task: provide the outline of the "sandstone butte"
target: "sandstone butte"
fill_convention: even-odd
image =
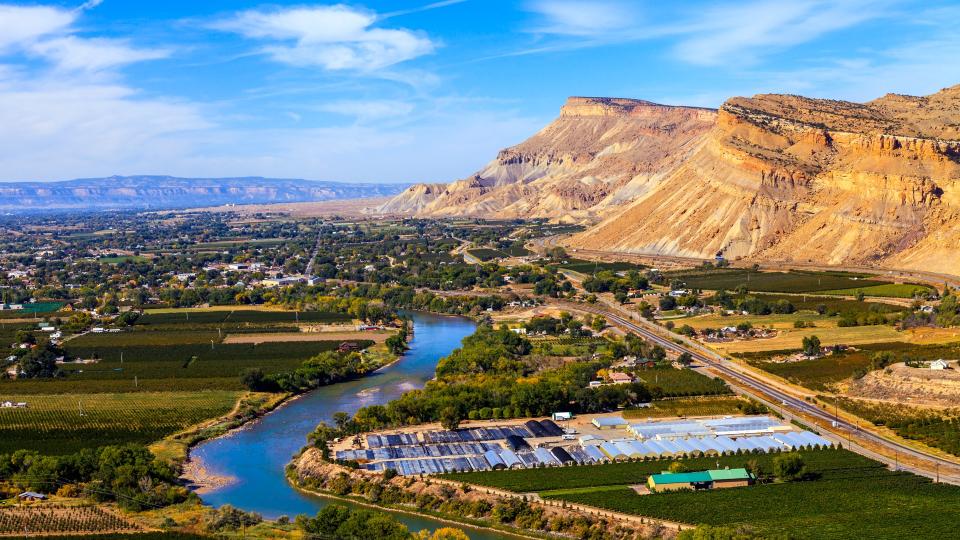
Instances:
[[[658,104],[632,99],[571,97],[562,108],[559,117],[529,139],[505,150],[474,176],[447,184],[416,184],[382,206],[380,211],[428,217],[473,216],[492,218],[540,218],[588,224],[588,229],[568,240],[569,246],[620,252],[705,258],[721,253],[729,259],[805,262],[834,265],[872,265],[955,274],[960,264],[960,84],[925,97],[890,94],[864,104],[789,95],[762,95],[730,98],[718,110]]]

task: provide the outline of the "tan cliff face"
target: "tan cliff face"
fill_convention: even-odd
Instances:
[[[578,221],[595,221],[625,200],[632,200],[651,176],[677,159],[677,152],[695,143],[713,124],[717,112],[709,109],[664,106],[640,100],[573,97],[562,107],[560,117],[526,141],[504,150],[483,169],[472,176],[449,184],[446,189],[427,198],[421,195],[423,185],[413,186],[383,207],[385,211],[395,207],[416,208],[409,213],[427,217],[444,217],[466,215],[501,218],[540,217]]]
[[[590,223],[590,229],[568,240],[571,247],[650,254],[711,258],[718,252],[731,259],[806,262],[836,265],[872,264],[955,274],[960,266],[960,85],[923,98],[890,94],[865,104],[787,95],[763,95],[731,98],[718,110],[663,106],[638,100],[572,97],[562,109],[560,117],[528,140],[506,150],[475,176],[451,184],[413,212],[423,216],[541,217]],[[416,190],[412,188],[394,200],[402,200]]]

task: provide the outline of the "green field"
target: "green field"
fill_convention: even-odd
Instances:
[[[29,449],[51,454],[67,454],[83,448],[131,442],[150,443],[204,420],[227,414],[240,394],[232,391],[203,391],[199,392],[147,392],[116,394],[13,395],[3,392],[3,399],[28,402],[28,408],[0,409],[0,453],[11,452],[17,449]]]
[[[509,256],[502,251],[489,248],[476,248],[467,250],[469,254],[484,262],[499,258],[505,258]]]
[[[944,509],[960,507],[960,487],[935,483],[925,478],[904,472],[892,472],[881,464],[845,450],[809,450],[800,452],[807,464],[808,480],[785,483],[770,483],[741,488],[639,495],[629,486],[644,483],[648,475],[665,470],[671,461],[651,461],[568,467],[478,472],[442,475],[448,479],[520,492],[539,492],[542,497],[579,503],[622,512],[692,524],[705,524],[752,528],[761,534],[786,535],[791,538],[851,539],[856,538],[947,538],[955,536],[954,515]],[[739,467],[754,459],[769,471],[775,454],[683,460],[691,471],[722,466]]]
[[[793,383],[818,391],[829,390],[832,383],[836,383],[851,377],[858,372],[869,368],[874,354],[885,351],[893,354],[896,359],[934,360],[940,358],[952,358],[960,356],[960,343],[921,345],[903,342],[858,345],[854,349],[816,359],[785,363],[769,361],[772,356],[789,353],[791,351],[769,351],[761,353],[741,353],[734,356],[745,360],[751,365],[781,377]]]
[[[931,447],[937,448],[956,456],[960,456],[960,409],[925,409],[895,404],[881,403],[845,398],[821,398],[827,401],[836,402],[839,407],[871,422],[878,426],[886,426],[902,437],[921,442]]]
[[[317,323],[349,322],[352,318],[348,315],[340,313],[312,311],[304,311],[300,312],[272,310],[224,310],[199,311],[183,310],[174,311],[162,310],[147,310],[141,318],[137,320],[137,325],[200,324],[230,325],[235,326],[248,323]]]
[[[654,393],[654,397],[673,397],[730,394],[730,389],[723,381],[717,378],[710,378],[690,369],[675,369],[671,367],[658,368],[642,369],[635,372],[637,379],[647,384]],[[656,395],[656,388],[660,388],[661,396]]]
[[[843,296],[854,296],[861,292],[866,296],[881,297],[911,298],[918,294],[924,294],[933,291],[933,288],[925,285],[888,283],[879,285],[835,290],[822,291],[822,294],[838,295]]]
[[[568,259],[564,262],[556,264],[557,267],[589,275],[602,271],[624,272],[631,270],[642,270],[647,268],[643,265],[625,262],[604,262],[576,259]]]
[[[109,264],[117,264],[125,262],[134,262],[141,263],[150,261],[147,257],[142,256],[111,256],[107,257],[99,257],[98,262]]]
[[[743,398],[735,397],[717,396],[719,397],[694,397],[656,400],[652,402],[650,407],[623,410],[623,417],[628,419],[641,418],[652,418],[695,416],[710,416],[739,414],[743,411],[740,409],[750,403]]]
[[[733,290],[742,285],[751,291],[764,292],[799,293],[862,288],[884,285],[884,282],[868,279],[865,275],[839,272],[810,272],[800,271],[778,272],[757,272],[745,269],[718,269],[716,270],[697,270],[665,274],[666,279],[682,281],[688,288],[707,290]]]
[[[908,539],[956,537],[955,516],[943,509],[960,507],[960,487],[933,483],[928,479],[905,472],[893,472],[876,462],[849,451],[803,452],[812,480],[696,492],[688,491],[640,496],[629,487],[546,496],[623,512],[689,523],[749,527],[762,534],[785,535],[791,538],[845,539],[860,538]]]
[[[577,489],[604,486],[625,486],[645,483],[647,476],[665,471],[673,460],[669,459],[638,461],[564,467],[550,467],[535,469],[494,470],[440,475],[442,478],[517,492],[547,492],[564,489]],[[702,470],[716,467],[719,461],[720,466],[741,467],[750,460],[756,460],[770,469],[775,454],[751,454],[749,455],[689,458],[682,460],[689,470]],[[808,463],[832,460],[837,451],[803,451]]]

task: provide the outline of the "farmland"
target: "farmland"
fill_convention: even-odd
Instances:
[[[608,271],[619,272],[633,270],[642,270],[647,267],[639,264],[624,262],[603,262],[571,258],[567,259],[563,262],[554,264],[558,268],[565,269],[589,275],[602,271]]]
[[[960,505],[960,487],[933,483],[929,480],[906,472],[894,472],[871,460],[845,451],[804,452],[810,480],[757,485],[752,487],[692,492],[674,492],[645,496],[638,495],[629,487],[557,495],[558,499],[629,513],[690,523],[732,526],[747,526],[763,534],[785,534],[790,537],[835,539],[858,538],[945,538],[955,535],[954,517],[942,509]]]
[[[28,408],[0,409],[0,453],[11,452],[17,449],[29,449],[52,454],[68,454],[80,449],[128,442],[149,443],[207,419],[225,415],[234,405],[240,393],[228,391],[204,391],[200,392],[148,392],[113,394],[4,395],[4,399],[28,402]]]
[[[936,410],[923,409],[900,404],[881,403],[847,398],[827,398],[828,401],[836,402],[841,408],[873,423],[879,426],[885,426],[891,429],[898,435],[907,439],[915,440],[932,447],[937,448],[956,456],[960,456],[960,409]]]
[[[699,397],[679,398],[658,400],[651,402],[650,407],[624,410],[623,415],[626,419],[641,418],[659,418],[693,416],[709,416],[735,414],[743,413],[742,408],[748,405],[749,401],[739,397],[715,396],[717,397]]]
[[[476,248],[468,250],[469,254],[484,262],[499,258],[504,258],[508,256],[507,254],[497,249],[485,248]]]
[[[881,297],[909,298],[932,291],[931,287],[913,284],[899,284],[889,283],[885,284],[836,290],[821,291],[821,294],[826,294],[846,296],[853,296],[861,292],[866,296]]]
[[[74,536],[84,534],[99,534],[107,533],[142,532],[139,526],[126,520],[113,511],[97,506],[68,506],[52,504],[53,505],[0,508],[0,536],[13,535],[22,536],[26,530],[33,534],[65,535]]]
[[[862,537],[885,538],[949,537],[952,519],[941,512],[943,505],[960,505],[960,488],[939,484],[905,472],[893,472],[876,462],[843,450],[816,450],[801,452],[810,474],[807,481],[765,484],[744,488],[696,492],[679,492],[639,496],[628,486],[643,483],[648,475],[664,470],[670,461],[644,461],[573,467],[479,472],[444,475],[448,479],[520,492],[539,492],[543,496],[629,513],[690,523],[752,527],[762,533],[787,533],[792,537],[843,538]],[[769,471],[775,455],[752,455],[682,460],[689,470],[697,470],[722,466],[738,467],[753,459]],[[903,519],[890,519],[892,507],[911,510],[902,513]],[[782,507],[789,500],[789,510]]]
[[[777,272],[762,272],[743,269],[717,269],[715,270],[697,270],[669,273],[664,276],[671,280],[679,280],[689,288],[707,290],[732,290],[742,285],[751,291],[781,293],[807,293],[821,291],[851,290],[884,285],[884,282],[871,279],[867,275],[839,272],[807,272],[799,271]]]
[[[771,361],[772,357],[788,351],[774,351],[747,353],[734,355],[754,366],[779,376],[789,381],[818,391],[829,390],[831,384],[847,379],[869,368],[873,356],[880,352],[890,352],[896,359],[933,360],[939,358],[950,358],[960,355],[960,343],[932,344],[921,345],[902,342],[892,342],[860,345],[850,350],[814,359],[795,362],[781,362]]]
[[[671,367],[664,368],[655,368],[637,371],[636,376],[638,380],[647,384],[655,396],[658,388],[662,397],[696,396],[726,394],[731,393],[730,388],[719,378],[710,378],[690,369],[675,369]]]
[[[442,478],[517,492],[549,492],[554,490],[606,486],[626,486],[644,483],[649,475],[659,473],[668,468],[673,459],[624,462],[566,467],[552,467],[536,469],[518,469],[444,474]],[[700,457],[682,460],[689,470],[695,470],[715,468],[719,460],[720,466],[741,467],[749,460],[755,459],[769,469],[775,454],[752,454],[741,456]],[[830,450],[812,450],[802,452],[809,465],[834,462],[838,451]],[[843,451],[845,455],[856,456]]]
[[[883,343],[902,341],[906,339],[906,334],[897,331],[894,327],[886,325],[875,325],[871,326],[810,328],[783,330],[774,338],[716,343],[710,345],[719,350],[730,353],[745,353],[769,350],[776,350],[801,349],[803,337],[817,336],[824,346],[837,345],[857,345]]]

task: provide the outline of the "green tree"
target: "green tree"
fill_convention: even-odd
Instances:
[[[809,356],[819,356],[821,353],[821,341],[816,335],[813,335],[802,338],[802,345],[803,353]]]
[[[780,482],[787,482],[801,479],[806,473],[806,465],[804,460],[800,454],[794,453],[787,453],[775,457],[773,461],[773,474]]]

